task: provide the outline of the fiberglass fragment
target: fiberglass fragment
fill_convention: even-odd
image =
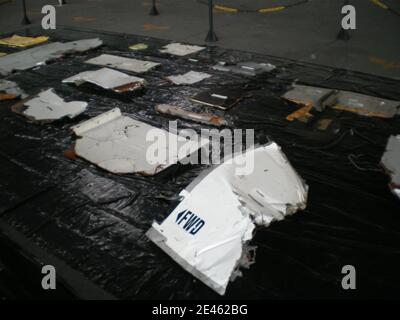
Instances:
[[[132,91],[140,89],[144,87],[146,82],[143,78],[132,76],[126,74],[112,69],[107,68],[103,68],[95,71],[87,71],[79,73],[62,81],[64,83],[73,83],[78,85],[84,82],[88,82],[96,85],[103,88],[112,90],[116,92],[123,92]]]
[[[382,157],[381,162],[383,166],[387,172],[391,177],[391,182],[389,186],[394,194],[400,199],[400,135],[396,136],[391,136],[388,140],[385,152]]]
[[[127,58],[113,55],[103,54],[99,56],[85,61],[86,63],[103,66],[107,67],[111,67],[117,69],[135,72],[136,73],[143,73],[148,71],[160,65],[160,63],[149,61],[145,61],[131,58]]]
[[[71,119],[77,116],[85,111],[88,104],[82,101],[76,101],[66,102],[54,92],[52,88],[47,90],[39,93],[36,97],[22,101],[12,107],[13,111],[20,114],[33,121],[40,122],[52,122],[67,117]]]
[[[0,74],[7,75],[14,71],[20,71],[30,69],[36,66],[44,64],[50,60],[62,57],[65,53],[84,52],[96,48],[102,45],[102,41],[97,38],[60,43],[62,42],[55,42],[35,47],[22,51],[6,55],[0,59]]]
[[[154,222],[147,235],[151,240],[187,271],[221,295],[225,293],[229,281],[234,277],[239,274],[238,270],[242,265],[249,266],[247,244],[252,238],[256,226],[267,227],[271,222],[280,220],[306,207],[308,188],[292,167],[278,145],[273,143],[248,150],[243,154],[236,155],[231,159],[227,159],[221,164],[202,174],[180,193],[182,200],[169,216],[160,224]]]
[[[194,84],[211,77],[211,75],[206,73],[193,71],[190,71],[186,73],[181,75],[169,76],[166,78],[175,84],[180,85],[190,84]]]
[[[140,121],[122,115],[120,109],[116,108],[77,125],[72,128],[75,134],[80,138],[76,140],[75,149],[75,153],[79,156],[91,162],[108,171],[115,173],[139,173],[143,175],[154,175],[185,158],[189,155],[195,152],[200,148],[208,144],[208,140],[204,139],[197,141],[187,140],[183,137],[173,133],[152,126]],[[154,134],[165,137],[167,141],[176,141],[177,149],[184,148],[185,153],[173,153],[173,157],[169,157],[170,147],[167,142],[166,145],[158,145],[158,150],[162,155],[162,160],[150,161],[147,157],[147,151],[156,143],[147,138],[150,131]]]
[[[183,56],[194,53],[198,52],[205,49],[205,47],[203,47],[195,45],[187,45],[179,43],[171,43],[169,44],[164,46],[162,50],[161,48],[159,52],[171,54],[172,55]]]

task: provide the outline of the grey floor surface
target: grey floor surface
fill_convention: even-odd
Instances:
[[[364,72],[382,76],[400,79],[400,16],[375,4],[372,0],[349,0],[356,9],[356,30],[351,30],[349,41],[337,40],[336,36],[339,30],[342,17],[341,10],[344,0],[309,0],[308,2],[279,11],[265,14],[250,12],[229,13],[215,10],[215,30],[220,40],[212,45],[266,54]],[[57,6],[57,0],[26,0],[29,17],[33,25],[40,25],[43,15],[40,11],[45,4],[53,4],[56,8],[56,21],[58,25],[70,26],[143,35],[191,43],[203,44],[208,28],[208,10],[207,6],[195,0],[157,0],[160,16],[148,16],[152,0],[67,0],[67,6]],[[21,23],[22,13],[20,0],[13,0],[0,5],[0,34],[8,33],[22,28]],[[296,3],[300,0],[220,0],[215,3],[250,11],[260,8],[266,8]],[[400,13],[400,0],[382,0],[392,8]]]

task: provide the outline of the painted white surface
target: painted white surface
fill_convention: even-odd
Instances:
[[[190,71],[186,73],[181,75],[169,76],[166,78],[168,79],[175,84],[179,85],[186,84],[192,84],[197,83],[203,80],[211,77],[211,75],[206,73],[193,71]]]
[[[198,46],[194,45],[186,45],[179,43],[170,43],[162,48],[159,52],[171,54],[172,55],[183,56],[197,52],[198,52],[205,49],[205,47]]]
[[[247,151],[242,155],[236,155],[232,161],[227,160],[222,164],[216,167],[205,176],[201,176],[179,194],[184,198],[168,217],[160,224],[155,222],[147,233],[148,237],[168,254],[185,269],[221,295],[223,295],[232,276],[245,258],[247,242],[251,240],[256,225],[267,227],[273,221],[280,220],[306,206],[308,188],[289,163],[277,144],[271,144]],[[244,164],[254,163],[254,169],[246,175],[238,175],[239,160]]]
[[[386,148],[385,152],[381,160],[382,164],[390,175],[391,176],[392,190],[396,196],[400,199],[400,135],[395,136],[390,136]]]
[[[106,170],[115,173],[140,173],[146,175],[153,175],[176,163],[197,150],[202,146],[208,144],[208,140],[195,141],[187,140],[185,138],[161,129],[152,126],[140,121],[122,115],[119,109],[116,108],[71,128],[79,138],[76,140],[75,150],[76,154]],[[153,141],[147,139],[147,135],[149,131],[159,135],[165,137],[166,141],[172,141],[176,142],[178,150],[185,145],[185,153],[176,153],[169,157],[169,144],[159,144],[160,151],[165,151],[164,155],[158,161],[149,161],[146,153],[149,148],[155,145]]]
[[[15,70],[25,70],[44,64],[49,60],[62,57],[64,54],[72,52],[84,52],[88,50],[96,48],[102,45],[103,42],[97,38],[86,39],[62,43],[60,42],[53,42],[43,45],[38,46],[18,52],[6,55],[0,59],[0,74],[6,75]]]
[[[80,114],[86,110],[88,104],[86,102],[80,101],[65,102],[63,99],[53,92],[53,89],[49,89],[42,92],[36,97],[32,99],[25,102],[24,105],[28,108],[23,111],[24,115],[32,118],[37,121],[52,121],[60,119],[66,117],[73,118]]]
[[[145,61],[131,58],[127,58],[113,55],[103,54],[99,56],[88,60],[87,59],[86,63],[104,66],[107,67],[111,67],[117,69],[131,71],[137,73],[143,73],[148,71],[153,68],[160,65],[160,63],[153,62],[149,61]]]
[[[21,89],[18,86],[14,81],[4,80],[6,79],[0,79],[0,92],[2,91],[8,94],[13,94],[22,98],[23,99],[27,97],[27,94]]]

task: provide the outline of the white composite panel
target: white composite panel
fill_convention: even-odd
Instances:
[[[146,61],[135,59],[106,54],[103,54],[99,56],[88,60],[87,59],[86,63],[104,66],[107,67],[111,67],[117,69],[131,71],[137,73],[143,73],[148,71],[153,68],[160,65],[160,63],[150,61]]]
[[[107,68],[103,68],[95,71],[85,71],[63,80],[62,83],[74,83],[78,85],[84,82],[89,82],[99,86],[106,89],[111,89],[131,83],[136,82],[144,82],[145,80],[141,78],[133,76],[128,75],[124,73],[111,69]]]
[[[243,155],[234,156],[233,161],[226,161],[205,175],[198,178],[179,194],[184,198],[168,217],[160,224],[155,222],[147,233],[148,237],[168,254],[185,269],[220,294],[224,294],[230,279],[245,260],[247,242],[251,239],[256,225],[267,227],[273,220],[282,220],[286,216],[306,207],[308,188],[292,167],[277,144],[271,144],[246,151]]]
[[[26,116],[36,121],[54,121],[66,117],[73,118],[85,111],[87,107],[87,103],[82,101],[76,101],[66,102],[60,97],[54,93],[52,89],[47,90],[42,92],[36,97],[32,99],[25,102],[24,104],[27,108],[21,113]]]
[[[134,119],[122,115],[119,109],[114,109],[73,127],[73,130],[78,137],[75,147],[75,151],[77,155],[95,164],[104,169],[114,173],[140,173],[146,175],[153,175],[176,163],[199,149],[199,148],[208,144],[208,140],[203,139],[199,141],[187,140],[185,138]],[[165,137],[166,144],[159,142],[154,142],[148,135],[150,131],[154,135]],[[150,149],[157,149],[158,154],[163,154],[157,159],[150,159],[147,154]],[[176,143],[177,150],[184,148],[185,152],[177,153],[172,151],[170,156],[170,142]]]

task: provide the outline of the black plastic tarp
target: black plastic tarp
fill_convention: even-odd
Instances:
[[[97,37],[104,41],[103,47],[81,55],[71,55],[40,67],[8,76],[30,95],[50,86],[66,100],[81,100],[89,102],[88,110],[76,119],[43,125],[30,123],[10,110],[11,101],[0,103],[0,220],[24,235],[33,243],[62,260],[72,268],[81,272],[92,282],[119,298],[134,299],[216,299],[221,297],[185,271],[144,236],[154,220],[162,221],[176,205],[178,192],[191,182],[206,166],[202,165],[178,165],[152,177],[111,174],[81,159],[71,159],[63,155],[75,142],[70,129],[72,125],[117,107],[126,115],[165,129],[173,118],[156,112],[154,108],[157,103],[179,104],[190,108],[189,96],[214,87],[245,88],[251,95],[225,113],[232,123],[231,128],[255,128],[257,144],[273,140],[279,144],[294,167],[309,185],[309,197],[307,209],[258,231],[251,244],[258,246],[256,262],[228,287],[226,298],[260,299],[289,298],[338,298],[399,297],[400,274],[400,203],[388,188],[389,179],[379,164],[388,136],[400,133],[399,118],[379,119],[331,109],[316,115],[310,123],[286,121],[286,116],[297,109],[296,105],[284,101],[279,97],[293,81],[305,84],[353,91],[400,101],[400,81],[385,78],[240,51],[235,51],[212,47],[191,56],[195,61],[160,53],[159,49],[168,41],[130,35],[58,27],[50,33],[50,41],[63,41]],[[84,60],[105,53],[160,62],[162,66],[142,75],[149,83],[146,93],[131,100],[124,100],[61,83],[63,79],[82,71],[98,69]],[[268,74],[252,78],[210,69],[219,61],[233,62],[250,61],[273,63],[279,68]],[[165,80],[165,76],[184,73],[191,70],[207,72],[214,76],[192,86],[176,86]],[[353,265],[357,272],[357,290],[342,290],[343,265]],[[316,130],[316,121],[322,117],[334,119],[328,130]],[[200,129],[205,125],[178,119],[178,127]],[[129,51],[128,46],[136,43],[148,43],[149,49],[140,51]],[[44,30],[32,28],[18,34],[41,35]],[[222,113],[212,108],[194,106],[192,110]]]

